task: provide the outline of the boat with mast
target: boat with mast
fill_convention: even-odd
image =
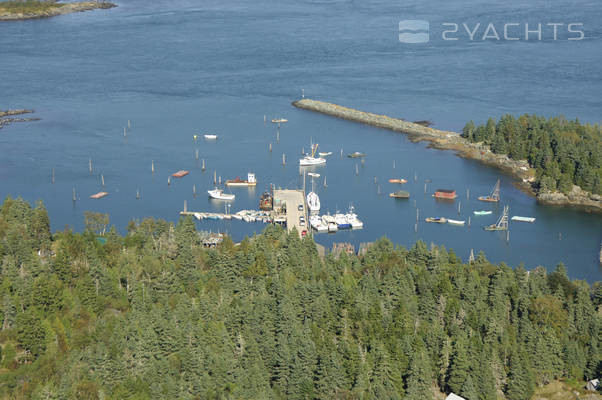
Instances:
[[[498,220],[497,223],[489,225],[484,227],[485,230],[490,231],[499,231],[508,230],[508,216],[509,206],[505,204],[502,215]]]
[[[497,182],[492,191],[490,195],[486,196],[482,196],[478,197],[478,200],[488,202],[499,202],[500,198],[500,179],[498,178]]]
[[[311,212],[318,212],[320,209],[320,202],[319,197],[316,193],[312,191],[307,194],[306,198],[308,207]]]
[[[321,157],[316,157],[317,150],[318,148],[318,144],[316,143],[315,145],[311,145],[311,154],[306,154],[305,157],[301,158],[299,161],[299,165],[302,166],[310,166],[321,165],[326,164],[326,159]]]

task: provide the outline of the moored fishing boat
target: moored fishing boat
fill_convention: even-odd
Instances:
[[[260,198],[259,206],[260,210],[266,210],[268,211],[273,209],[273,197],[270,192],[264,192]]]
[[[216,188],[213,190],[208,190],[208,193],[211,198],[218,200],[225,200],[227,201],[234,200],[235,196],[234,194],[228,194],[224,193],[222,189]]]
[[[329,214],[327,214],[322,216],[322,218],[323,222],[327,225],[329,233],[330,232],[335,232],[339,229],[336,223],[335,218]]]
[[[171,175],[172,177],[179,178],[183,177],[189,174],[189,171],[185,170],[179,170]]]
[[[316,144],[311,146],[311,154],[306,154],[305,157],[301,158],[299,161],[299,165],[302,166],[314,166],[319,165],[326,164],[326,159],[319,157],[315,157],[318,148],[318,144]]]
[[[389,194],[389,197],[400,199],[407,199],[410,197],[410,193],[406,191],[400,190]]]
[[[478,197],[478,200],[488,202],[499,202],[500,198],[500,179],[498,179],[496,184],[493,189],[490,195],[486,196],[482,196]]]
[[[509,206],[505,205],[503,211],[502,216],[498,219],[497,223],[489,225],[484,227],[485,230],[490,231],[497,231],[508,230],[508,214]]]
[[[256,178],[254,173],[248,173],[247,180],[243,180],[238,177],[235,177],[237,178],[230,180],[228,180],[224,183],[228,186],[256,186],[257,182],[256,183]]]
[[[447,223],[450,224],[455,225],[462,226],[466,223],[465,222],[464,220],[461,220],[447,219]]]
[[[319,178],[320,176],[320,174],[319,173],[309,172],[308,171],[307,175],[312,177]]]
[[[449,189],[437,189],[433,195],[433,197],[437,198],[438,199],[452,200],[456,198],[457,196],[455,190]]]
[[[319,152],[318,154],[322,157],[328,156],[332,154],[332,152]]]
[[[351,153],[347,155],[349,158],[359,158],[367,156],[365,155],[367,154],[363,153],[357,151],[352,153]]]
[[[513,221],[523,222],[527,222],[531,223],[535,221],[537,219],[533,217],[531,217],[513,216],[511,219]]]
[[[492,211],[473,211],[474,215],[479,216],[485,215],[489,215],[492,214]]]
[[[393,179],[389,179],[389,183],[403,184],[407,183],[407,180],[402,178],[391,178]]]
[[[439,224],[447,223],[448,220],[446,218],[442,217],[429,217],[425,218],[425,221],[429,223],[441,223]]]
[[[100,191],[102,192],[99,192],[90,196],[91,199],[99,199],[105,197],[110,193],[106,192]]]

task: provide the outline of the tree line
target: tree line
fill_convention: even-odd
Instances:
[[[396,247],[386,237],[375,242],[364,255],[319,256],[314,241],[269,225],[263,233],[236,244],[227,238],[216,249],[204,249],[194,222],[189,216],[174,224],[152,218],[130,223],[124,237],[111,228],[98,240],[106,219],[89,217],[88,228],[80,234],[67,229],[51,234],[48,215],[41,201],[32,207],[23,200],[7,198],[0,209],[0,397],[15,399],[382,399],[429,400],[452,391],[470,400],[529,400],[537,386],[561,378],[581,380],[600,376],[601,284],[570,280],[562,263],[549,273],[542,266],[528,272],[523,266],[492,265],[481,252],[473,263],[466,264],[451,250],[419,241],[409,249]]]
[[[497,121],[490,117],[486,124],[476,125],[472,120],[463,127],[462,136],[472,142],[482,142],[489,146],[492,152],[498,154],[506,154],[511,158],[517,160],[527,160],[529,164],[536,172],[536,187],[542,191],[560,191],[567,194],[574,184],[594,194],[602,194],[602,129],[600,125],[583,124],[577,119],[571,121],[561,117],[553,117],[547,118],[535,115],[524,114],[517,118],[509,114],[503,116]]]

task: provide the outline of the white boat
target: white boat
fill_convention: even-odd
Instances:
[[[306,174],[312,177],[319,178],[320,176],[320,174],[319,173],[309,172]]]
[[[489,210],[487,211],[473,211],[474,215],[480,216],[485,215],[491,215],[492,213],[493,212]]]
[[[350,207],[349,213],[345,214],[348,222],[351,226],[352,229],[359,229],[363,228],[363,222],[360,220],[358,218],[354,211],[353,207]]]
[[[447,219],[447,221],[448,223],[453,225],[464,226],[465,222],[464,220],[459,220]]]
[[[328,231],[331,232],[335,232],[338,230],[338,226],[336,222],[334,217],[328,214],[321,217],[324,223],[328,226]]]
[[[531,217],[513,216],[511,219],[512,221],[527,222],[531,223],[535,221],[536,218],[532,217]]]
[[[249,172],[247,176],[247,180],[243,180],[238,177],[235,179],[228,180],[225,182],[226,186],[256,186],[257,183],[256,178],[254,173]]]
[[[337,228],[340,229],[347,229],[351,228],[351,225],[344,214],[335,214],[334,219],[335,217],[335,223],[337,224]]]
[[[320,209],[320,202],[319,197],[314,191],[308,193],[306,198],[308,207],[310,211],[315,212],[319,211]]]
[[[288,122],[288,120],[284,118],[276,118],[271,120],[272,123],[284,123]]]
[[[311,146],[312,152],[311,150],[311,154],[306,154],[305,157],[301,158],[299,161],[299,165],[302,166],[312,166],[326,164],[326,159],[319,157],[315,157],[318,148],[318,144],[316,144]]]
[[[319,152],[319,154],[318,152],[319,156],[323,157],[328,156],[332,154],[332,152]]]
[[[204,134],[204,138],[208,140],[215,140],[219,137],[215,134]]]
[[[309,217],[311,227],[320,233],[328,232],[328,225],[324,224],[321,217],[317,215],[314,215]]]
[[[229,194],[223,193],[222,189],[215,188],[214,190],[208,190],[208,193],[211,198],[219,200],[225,200],[229,201],[230,200],[234,200],[235,196],[234,194]]]

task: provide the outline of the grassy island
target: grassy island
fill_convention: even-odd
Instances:
[[[67,3],[59,3],[55,1],[42,1],[32,0],[18,1],[12,0],[10,1],[0,1],[0,21],[17,20],[43,18],[83,11],[98,9],[104,9],[116,6],[112,3],[101,1],[90,1]]]

